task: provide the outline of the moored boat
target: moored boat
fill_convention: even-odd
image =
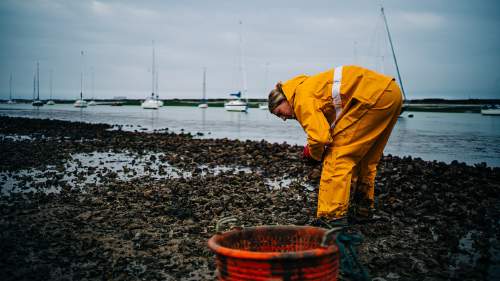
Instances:
[[[143,102],[141,103],[141,107],[144,109],[158,109],[160,106],[158,102],[154,97],[154,95],[151,96],[153,97],[148,98]]]
[[[481,114],[484,115],[500,115],[500,105],[486,105],[481,108]]]
[[[230,111],[234,111],[243,112],[247,111],[248,107],[248,104],[244,101],[240,99],[235,99],[237,100],[231,100],[225,103],[224,106],[225,110]]]

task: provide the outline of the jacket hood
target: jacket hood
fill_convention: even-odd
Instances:
[[[285,96],[287,100],[293,108],[296,89],[296,88],[308,78],[308,76],[304,75],[300,75],[289,80],[282,84],[282,89]]]

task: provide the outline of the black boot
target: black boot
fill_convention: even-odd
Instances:
[[[347,217],[333,218],[319,217],[321,218],[315,218],[311,223],[312,226],[315,226],[330,229],[336,227],[343,227],[348,226],[348,221]]]

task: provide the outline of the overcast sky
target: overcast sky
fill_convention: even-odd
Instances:
[[[41,100],[49,97],[49,72],[53,71],[53,98],[76,99],[80,92],[80,72],[84,71],[84,99],[92,96],[92,73],[94,73],[94,94],[96,98],[111,98],[115,96],[125,96],[129,98],[143,98],[151,93],[152,40],[155,41],[159,78],[159,93],[161,98],[201,98],[203,67],[207,67],[207,98],[223,98],[242,88],[242,74],[239,60],[243,58],[249,98],[264,98],[276,81],[289,79],[298,74],[313,74],[341,64],[358,64],[391,75],[396,75],[394,64],[380,12],[380,3],[384,5],[406,93],[408,98],[500,98],[500,1],[445,0],[391,1],[360,0],[356,1],[270,1],[127,1],[1,0],[0,5],[0,98],[9,98],[9,77],[12,72],[14,98],[31,98],[33,90],[33,74],[38,60],[40,64],[40,86]],[[240,55],[240,34],[243,39],[243,56]]]

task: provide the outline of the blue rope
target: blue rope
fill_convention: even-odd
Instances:
[[[358,258],[355,247],[359,246],[363,241],[363,237],[359,234],[349,234],[342,230],[336,237],[336,243],[339,249],[341,255],[340,262],[341,271],[342,273],[356,281],[367,281],[371,280],[366,270],[359,261]]]

